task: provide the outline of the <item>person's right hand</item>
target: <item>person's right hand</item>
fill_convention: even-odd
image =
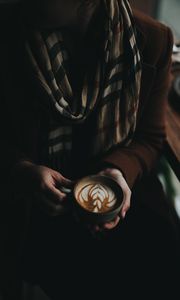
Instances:
[[[67,194],[61,191],[61,187],[71,188],[73,182],[62,175],[58,172],[52,169],[45,166],[39,165],[34,164],[28,161],[20,161],[16,166],[13,171],[13,187],[16,194],[26,199],[26,197],[30,198],[47,214],[51,216],[55,216],[63,213],[67,208]]]

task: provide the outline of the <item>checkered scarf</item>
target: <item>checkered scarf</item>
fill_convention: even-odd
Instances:
[[[73,91],[69,81],[66,68],[68,57],[62,34],[60,30],[55,30],[50,32],[38,31],[35,30],[31,32],[31,37],[27,43],[27,50],[32,65],[40,82],[47,94],[52,107],[65,122],[55,122],[52,115],[48,135],[48,160],[53,168],[58,169],[62,167],[62,161],[67,162],[73,149],[72,138],[74,124],[83,123],[94,110],[98,107],[98,112],[95,116],[93,125],[95,129],[92,131],[91,142],[88,148],[89,153],[89,157],[95,157],[106,152],[114,146],[118,144],[123,144],[127,145],[131,142],[136,126],[136,119],[138,107],[141,77],[141,60],[136,41],[136,35],[131,8],[128,1],[112,0],[104,0],[107,14],[107,19],[105,23],[105,36],[103,57],[97,62],[96,69],[93,78],[87,75],[85,77],[81,97],[77,98],[73,95]],[[61,166],[57,164],[61,161]]]

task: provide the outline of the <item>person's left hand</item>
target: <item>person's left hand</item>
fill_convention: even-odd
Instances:
[[[121,188],[123,192],[123,204],[120,212],[118,216],[112,221],[108,223],[106,223],[100,226],[98,225],[92,226],[94,227],[90,229],[97,232],[105,229],[110,230],[116,227],[120,221],[120,220],[125,218],[126,214],[130,207],[131,195],[131,191],[127,183],[120,170],[113,168],[109,168],[109,167],[105,169],[99,172],[98,175],[103,175],[111,177],[114,180],[118,183]]]

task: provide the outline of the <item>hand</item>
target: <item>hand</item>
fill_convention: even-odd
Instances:
[[[120,219],[124,219],[129,208],[130,208],[131,192],[131,191],[126,182],[120,170],[113,168],[109,168],[109,167],[103,170],[98,173],[99,175],[103,175],[108,176],[117,182],[121,188],[123,192],[123,201],[121,210],[118,216],[112,221],[108,223],[103,224],[103,226],[96,225],[93,229],[96,231],[100,231],[104,229],[108,229],[109,230],[115,228],[118,224],[120,220]]]
[[[65,211],[66,207],[66,203],[67,195],[60,190],[62,186],[70,189],[72,185],[72,181],[66,178],[58,172],[45,166],[36,165],[28,161],[22,161],[16,165],[13,171],[13,177],[14,187],[16,194],[26,199],[27,195],[31,197],[34,202],[39,205],[40,208],[47,214],[51,216],[55,216],[60,214]]]

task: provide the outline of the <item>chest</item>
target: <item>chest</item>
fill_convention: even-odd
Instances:
[[[88,35],[83,38],[76,35],[74,36],[66,31],[63,36],[64,43],[68,58],[66,66],[66,72],[70,83],[73,90],[74,94],[80,96],[85,78],[87,74],[93,74],[96,72],[97,64],[98,60],[101,59],[102,53],[102,45],[103,41],[101,40],[95,43],[93,36]]]

